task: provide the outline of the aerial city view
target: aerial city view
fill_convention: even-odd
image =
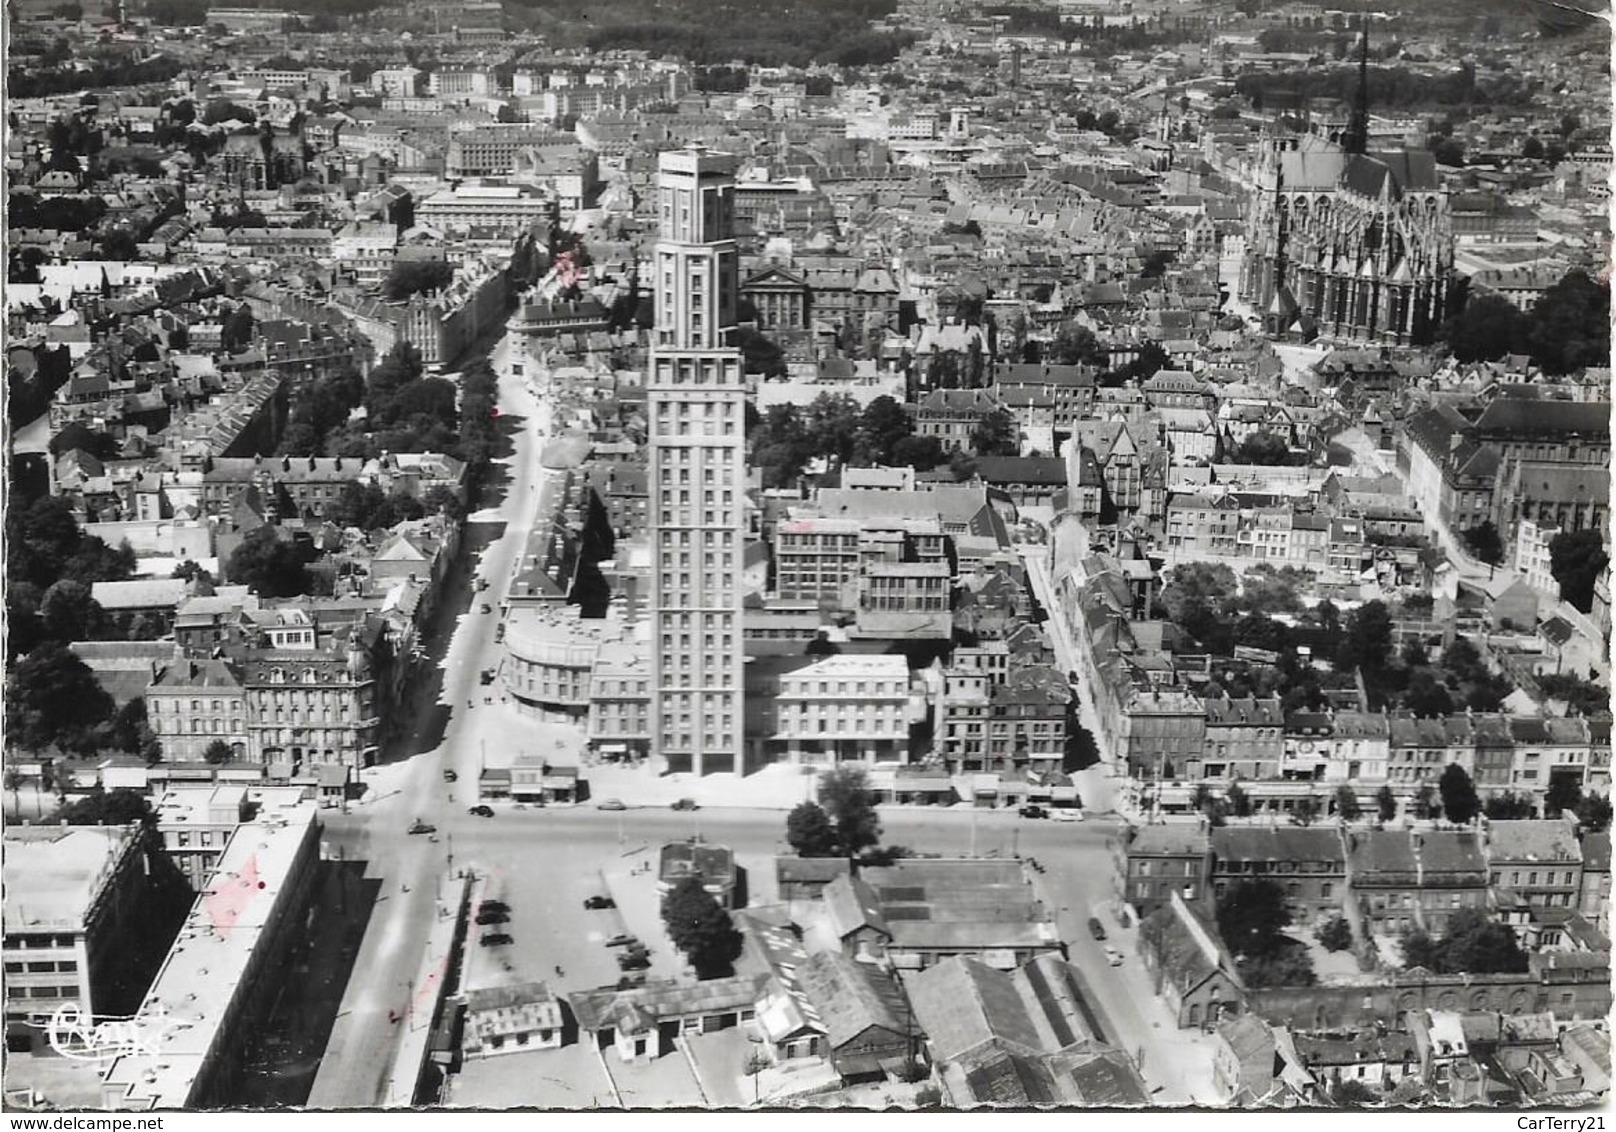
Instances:
[[[1589,1108],[1611,1085],[1610,24],[1580,0],[854,0],[8,0],[4,814],[4,1107],[8,1112],[266,1109]]]

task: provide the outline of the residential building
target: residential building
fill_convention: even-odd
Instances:
[[[917,705],[911,692],[909,666],[902,655],[853,655],[754,657],[748,662],[745,675],[747,766],[782,760],[809,765],[831,765],[850,760],[871,763],[907,763],[910,727]]]
[[[165,762],[204,762],[209,747],[217,741],[226,745],[230,762],[247,762],[250,750],[248,696],[238,669],[225,659],[185,659],[166,666],[145,690],[148,724],[159,742]]]
[[[1133,907],[1137,918],[1142,919],[1168,903],[1176,891],[1189,904],[1199,904],[1209,898],[1212,867],[1211,844],[1207,830],[1199,824],[1170,823],[1126,827],[1111,839],[1114,889],[1118,904]]]
[[[4,834],[7,874],[3,945],[7,1033],[24,1025],[44,1026],[56,1011],[67,1007],[83,1019],[127,1014],[139,1001],[146,987],[130,982],[140,976],[129,942],[140,933],[138,919],[153,912],[142,906],[146,890],[146,841],[140,825],[33,827],[10,824]]]
[[[654,266],[656,325],[647,390],[650,433],[651,580],[654,748],[672,772],[736,771],[742,766],[744,750],[741,557],[745,532],[743,507],[745,386],[740,351],[731,345],[738,297],[737,256],[733,228],[734,157],[693,149],[660,154],[658,181],[660,231]]]
[[[473,988],[465,992],[462,1049],[466,1057],[490,1056],[530,1049],[553,1049],[562,1046],[564,1023],[559,1001],[545,982],[531,981],[499,986]]]
[[[1211,881],[1214,897],[1221,899],[1230,888],[1244,880],[1267,879],[1280,885],[1298,925],[1325,920],[1341,913],[1347,893],[1346,857],[1338,830],[1332,828],[1235,825],[1211,830]]]
[[[1260,699],[1249,697],[1234,699],[1225,696],[1202,701],[1206,715],[1204,753],[1198,758],[1191,754],[1184,775],[1191,781],[1238,781],[1242,779],[1264,780],[1278,777],[1285,747],[1284,715],[1278,698]]]
[[[1583,877],[1582,845],[1578,842],[1574,823],[1557,820],[1488,821],[1485,830],[1486,855],[1491,885],[1495,893],[1508,892],[1524,900],[1534,908],[1574,909],[1579,906]]]

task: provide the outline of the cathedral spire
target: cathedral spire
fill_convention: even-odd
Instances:
[[[1343,148],[1350,154],[1362,154],[1366,151],[1369,133],[1368,65],[1369,57],[1368,17],[1366,8],[1361,14],[1360,33],[1359,74],[1349,126],[1343,139]]]

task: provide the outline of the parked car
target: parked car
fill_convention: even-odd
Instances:
[[[596,809],[606,811],[622,811],[628,808],[622,801],[616,798],[607,798],[596,804]]]
[[[1109,965],[1114,967],[1121,966],[1124,961],[1124,955],[1119,950],[1112,946],[1108,945],[1103,948]]]
[[[1105,941],[1107,937],[1105,929],[1103,925],[1099,919],[1095,917],[1090,917],[1087,924],[1089,930],[1094,939],[1098,941]]]
[[[503,912],[507,913],[511,910],[506,902],[494,899],[487,899],[480,902],[478,906],[479,913],[484,912]]]
[[[636,937],[627,933],[618,933],[608,938],[605,942],[606,946],[611,947],[623,946],[637,943]]]
[[[495,816],[493,809],[485,804],[473,805],[468,809],[468,813],[472,815],[487,818],[491,818]]]
[[[444,781],[452,783],[457,781],[458,775],[456,771],[451,768],[445,768],[442,773]]]
[[[1050,812],[1041,806],[1033,804],[1021,806],[1018,812],[1022,818],[1036,819],[1049,818]]]
[[[585,910],[599,910],[615,908],[615,902],[612,898],[605,896],[598,895],[587,898],[583,903]]]
[[[1048,816],[1053,820],[1067,822],[1079,822],[1084,820],[1082,811],[1074,809],[1056,809],[1049,811]]]
[[[630,974],[625,974],[620,977],[615,989],[622,990],[645,986],[646,976],[643,971]]]
[[[647,955],[639,954],[620,954],[617,960],[619,968],[624,971],[635,971],[647,969],[650,965],[650,960]]]
[[[436,827],[423,821],[422,819],[417,818],[408,829],[408,833],[412,835],[423,834],[432,834],[436,832]]]
[[[678,800],[671,805],[671,809],[678,811],[693,811],[699,809],[699,805],[694,799],[686,797]]]
[[[480,684],[485,685],[490,685],[494,682],[495,676],[495,669],[483,669],[479,675]]]
[[[505,923],[509,921],[510,917],[508,912],[492,910],[478,912],[474,922],[479,925],[492,925]]]
[[[509,934],[502,932],[496,932],[481,936],[479,942],[483,946],[501,946],[513,944],[514,940]]]
[[[501,621],[496,627],[494,640],[501,643],[504,639],[505,633],[505,623]]]

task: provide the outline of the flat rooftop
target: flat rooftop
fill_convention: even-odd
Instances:
[[[137,825],[113,827],[18,827],[5,830],[4,847],[7,890],[3,918],[5,934],[77,931],[82,928],[92,904],[137,836]]]
[[[239,827],[190,913],[137,1015],[152,1052],[116,1058],[107,1068],[102,1087],[108,1106],[127,1110],[188,1108],[196,1081],[220,1036],[219,1028],[251,970],[254,952],[268,927],[281,915],[286,880],[317,823],[318,809],[311,803]]]

